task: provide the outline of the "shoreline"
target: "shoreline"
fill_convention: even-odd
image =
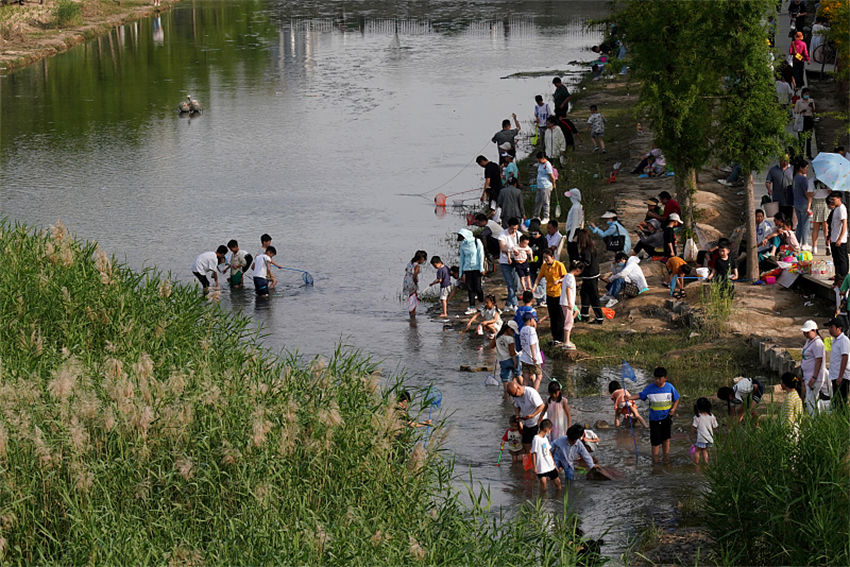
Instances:
[[[67,51],[85,42],[107,33],[115,27],[168,11],[180,0],[163,0],[161,7],[154,7],[149,0],[124,0],[120,3],[97,0],[84,0],[80,5],[82,22],[69,28],[54,27],[50,21],[51,13],[56,4],[56,0],[45,0],[43,4],[21,6],[16,4],[11,4],[0,7],[0,74],[6,75],[47,58]]]

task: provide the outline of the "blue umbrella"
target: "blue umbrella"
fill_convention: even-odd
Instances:
[[[850,191],[850,161],[839,154],[822,152],[816,156],[812,162],[816,179],[834,191]]]

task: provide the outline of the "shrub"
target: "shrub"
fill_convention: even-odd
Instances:
[[[73,0],[59,0],[56,4],[53,10],[53,14],[54,22],[57,27],[63,27],[77,24],[81,22],[82,18],[81,5]]]
[[[726,436],[718,436],[717,454],[707,472],[710,487],[705,499],[708,521],[722,564],[767,565],[850,565],[850,549],[847,512],[850,507],[850,486],[848,464],[850,456],[850,422],[846,414],[834,412],[802,421],[797,440],[778,419],[760,420],[758,427],[743,426],[733,427]]]

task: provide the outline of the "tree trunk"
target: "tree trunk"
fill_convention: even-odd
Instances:
[[[757,229],[755,221],[755,212],[756,208],[754,192],[754,183],[752,171],[748,168],[746,188],[746,243],[747,265],[746,278],[752,281],[758,280],[759,274],[757,244]]]
[[[679,177],[678,170],[675,177],[677,190],[677,199],[681,207],[682,213],[682,218],[686,233],[689,235],[693,234],[695,225],[694,222],[694,213],[693,196],[697,190],[696,171],[694,168],[682,168],[683,175]]]

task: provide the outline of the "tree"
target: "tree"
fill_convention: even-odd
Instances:
[[[755,281],[759,276],[756,238],[754,185],[752,171],[763,167],[780,154],[786,134],[787,114],[777,104],[772,70],[769,65],[771,52],[767,39],[766,17],[775,9],[775,0],[710,0],[717,24],[712,58],[725,75],[721,88],[718,126],[719,130],[715,138],[715,150],[724,161],[738,163],[747,176],[746,189],[746,225],[747,277]]]
[[[693,229],[693,195],[696,191],[696,171],[706,164],[711,154],[708,136],[711,126],[713,95],[717,93],[721,75],[712,54],[717,41],[717,28],[711,1],[673,0],[662,2],[651,0],[626,0],[614,17],[628,49],[628,60],[634,76],[641,84],[639,108],[646,113],[656,139],[656,145],[661,148],[676,173],[677,196],[682,208],[686,230]]]

